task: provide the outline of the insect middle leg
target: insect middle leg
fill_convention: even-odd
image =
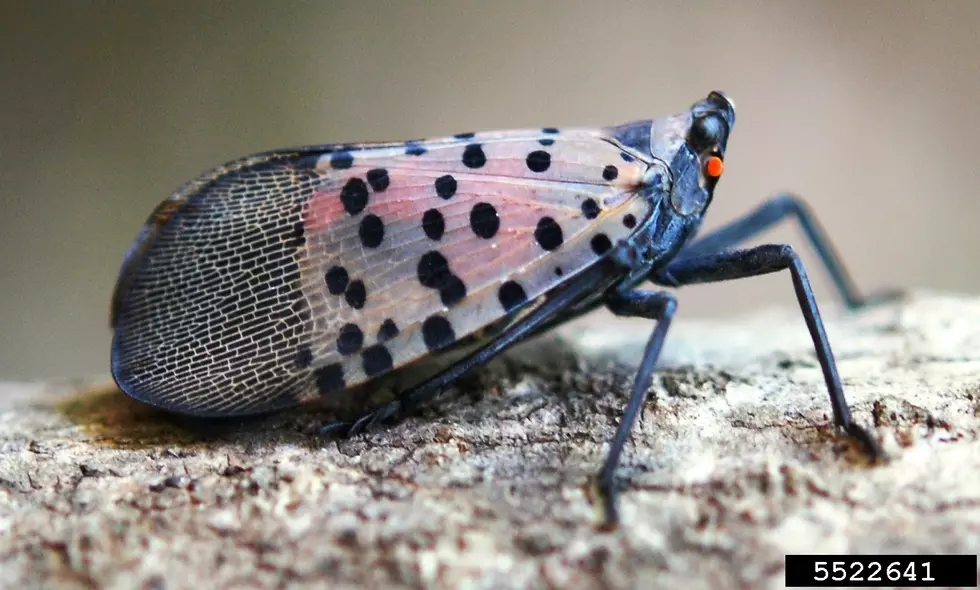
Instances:
[[[885,455],[880,447],[867,431],[853,421],[843,390],[831,349],[809,280],[802,262],[790,245],[767,244],[748,249],[705,254],[673,261],[665,268],[671,278],[682,285],[723,281],[762,275],[789,269],[800,308],[811,336],[828,391],[836,425],[859,442],[870,457],[875,458]]]
[[[811,210],[799,196],[783,192],[767,200],[756,209],[730,223],[700,237],[682,249],[675,258],[675,263],[706,254],[711,254],[729,249],[763,232],[789,217],[796,218],[834,283],[837,290],[849,309],[855,309],[895,299],[902,295],[900,291],[890,290],[877,293],[869,297],[860,294],[827,235]],[[663,277],[665,285],[678,280],[669,272]]]
[[[606,305],[615,315],[656,320],[657,324],[650,336],[634,380],[631,393],[625,410],[612,440],[604,463],[597,476],[597,483],[607,525],[615,525],[618,521],[617,498],[614,477],[623,449],[648,394],[653,372],[677,306],[675,297],[667,292],[634,290],[623,293],[612,292],[607,296]]]

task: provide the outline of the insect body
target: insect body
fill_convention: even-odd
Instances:
[[[687,110],[673,116],[598,129],[542,129],[462,134],[447,138],[396,143],[317,146],[267,152],[232,161],[186,184],[156,208],[126,255],[112,300],[112,375],[122,390],[138,400],[176,412],[204,416],[253,414],[283,408],[311,398],[338,396],[399,371],[428,356],[458,352],[484,328],[493,327],[484,344],[346,427],[350,434],[421,402],[464,373],[518,341],[604,304],[617,314],[657,320],[627,408],[599,478],[609,520],[616,521],[613,472],[630,429],[645,398],[654,366],[676,306],[672,294],[638,289],[642,283],[670,286],[733,279],[789,269],[825,376],[837,424],[876,454],[876,443],[852,421],[805,271],[790,246],[770,245],[735,251],[731,248],[790,213],[799,216],[852,308],[862,303],[811,217],[797,199],[785,195],[771,200],[755,212],[712,233],[693,240],[722,172],[727,141],[735,121],[734,106],[722,93],[713,92]]]

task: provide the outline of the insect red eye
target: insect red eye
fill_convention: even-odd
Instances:
[[[717,156],[711,156],[706,162],[704,168],[706,176],[712,178],[716,178],[720,177],[724,169],[724,164],[722,159]]]

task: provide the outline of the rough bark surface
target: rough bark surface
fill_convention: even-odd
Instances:
[[[825,303],[825,320],[855,418],[873,429],[891,460],[872,466],[830,426],[826,390],[802,319],[790,308],[716,323],[679,317],[621,469],[621,528],[601,531],[585,484],[597,468],[619,417],[649,328],[645,321],[612,321],[603,329],[570,328],[523,345],[450,389],[424,413],[351,440],[323,440],[312,434],[323,415],[309,408],[256,420],[197,424],[139,405],[108,385],[5,384],[0,391],[0,574],[3,587],[201,588],[300,587],[330,583],[330,587],[527,588],[781,587],[785,553],[980,552],[980,298],[918,292],[902,301],[848,316]]]

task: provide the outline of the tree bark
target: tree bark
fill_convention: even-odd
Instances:
[[[348,440],[319,438],[315,427],[328,418],[321,409],[304,408],[259,419],[199,422],[175,417],[134,402],[101,379],[96,385],[8,383],[0,391],[0,578],[4,587],[127,588],[373,587],[482,588],[701,588],[782,587],[785,553],[977,553],[980,548],[980,298],[920,292],[898,302],[851,315],[824,304],[825,322],[854,417],[879,438],[890,460],[869,466],[853,444],[835,433],[825,386],[802,317],[790,308],[710,323],[677,316],[648,399],[623,458],[620,528],[602,531],[587,492],[587,479],[597,471],[619,418],[651,324],[640,320],[611,320],[599,329],[576,324],[520,346],[452,387],[420,414]]]

